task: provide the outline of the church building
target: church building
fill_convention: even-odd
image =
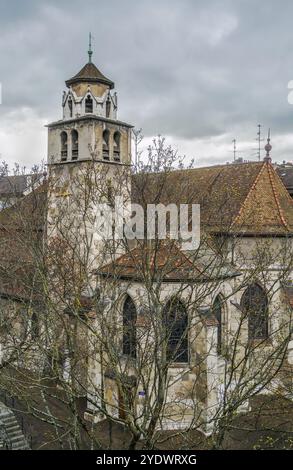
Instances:
[[[147,421],[159,429],[184,429],[195,426],[207,433],[211,433],[225,407],[234,405],[236,412],[249,410],[249,397],[258,393],[282,393],[292,381],[293,348],[291,319],[293,302],[292,271],[293,201],[271,162],[271,145],[268,138],[263,161],[188,169],[174,168],[134,172],[131,152],[133,126],[118,118],[118,101],[113,82],[94,65],[90,45],[87,64],[66,83],[67,91],[62,94],[62,119],[48,124],[48,170],[45,181],[34,191],[19,198],[19,202],[0,212],[1,261],[0,272],[0,301],[3,308],[20,312],[25,304],[30,316],[29,340],[35,345],[27,365],[24,355],[18,367],[39,369],[41,363],[47,371],[56,353],[61,382],[71,383],[87,401],[84,417],[88,421],[96,422],[109,417],[138,429]],[[143,238],[130,240],[111,238],[106,242],[97,237],[96,229],[101,213],[96,208],[102,203],[110,205],[114,212],[114,197],[123,197],[125,206],[130,203],[145,207],[149,204],[196,204],[200,206],[200,246],[193,250],[184,250],[182,240],[169,237],[150,241]],[[59,326],[49,340],[55,342],[49,359],[42,356],[48,349],[37,348],[44,323],[58,317]],[[0,339],[2,363],[9,356],[12,344]],[[9,268],[20,260],[24,262],[7,277]],[[76,335],[76,344],[72,347],[69,331]],[[131,215],[126,209],[124,223]],[[40,258],[47,268],[40,268]],[[20,206],[23,218],[18,218]],[[34,250],[29,246],[33,238]],[[83,354],[78,359],[78,348]],[[19,228],[25,218],[25,227]],[[47,304],[40,309],[40,302]]]

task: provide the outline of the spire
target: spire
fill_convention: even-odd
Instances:
[[[92,50],[92,43],[91,45],[92,38],[91,31],[89,34],[89,46],[88,53],[89,59],[89,63],[91,63],[91,57],[93,53]]]
[[[270,151],[272,150],[272,145],[270,143],[270,128],[268,131],[267,143],[264,148],[266,151],[266,156],[264,158],[264,162],[269,163],[271,163]]]
[[[102,74],[97,68],[92,61],[92,53],[93,55],[92,46],[92,34],[90,31],[89,36],[88,57],[88,61],[84,67],[75,75],[69,79],[65,81],[67,88],[74,84],[82,82],[88,83],[94,83],[92,84],[98,83],[106,85],[111,89],[115,88],[114,87],[114,83]]]

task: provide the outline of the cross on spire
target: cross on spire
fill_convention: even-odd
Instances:
[[[93,53],[92,50],[92,36],[90,31],[89,36],[89,46],[88,53],[89,59],[89,63],[91,63],[91,57]]]

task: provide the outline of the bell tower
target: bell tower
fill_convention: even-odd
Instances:
[[[66,81],[67,91],[63,91],[62,106],[62,119],[48,125],[48,164],[74,164],[87,160],[93,160],[111,164],[129,165],[131,161],[131,125],[117,119],[117,93],[113,91],[115,86],[113,81],[107,78],[95,65],[92,61],[91,33],[89,39],[88,61],[78,73]]]
[[[97,235],[96,225],[100,203],[106,203],[114,212],[115,196],[119,197],[125,201],[125,207],[130,198],[131,190],[130,166],[131,162],[131,134],[133,126],[117,119],[117,96],[114,91],[114,83],[99,71],[92,61],[91,35],[90,37],[88,55],[88,61],[78,73],[66,81],[67,91],[63,92],[62,107],[62,119],[48,124],[48,169],[49,179],[48,202],[48,238],[64,238],[63,242],[68,243],[70,237],[75,240],[69,245],[76,246],[76,250],[86,258],[86,263],[91,264],[89,271],[97,265],[104,245]]]

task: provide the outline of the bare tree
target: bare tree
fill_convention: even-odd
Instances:
[[[236,199],[227,188],[221,188],[221,198],[200,177],[194,179],[192,165],[182,172],[183,160],[159,137],[149,148],[146,156],[139,158],[138,168],[104,165],[98,162],[93,149],[92,161],[80,162],[73,171],[66,173],[57,165],[52,165],[46,182],[32,191],[11,208],[0,213],[1,281],[2,291],[1,312],[1,389],[17,397],[29,416],[50,426],[50,434],[42,445],[76,448],[105,446],[105,440],[94,421],[108,419],[110,433],[107,446],[113,446],[111,431],[121,424],[127,432],[126,446],[132,449],[142,445],[149,449],[164,445],[167,437],[163,429],[172,429],[186,447],[193,445],[191,431],[199,430],[211,434],[212,447],[223,448],[227,432],[233,428],[236,414],[248,410],[251,399],[262,391],[288,395],[289,374],[288,347],[292,332],[291,308],[282,296],[292,273],[292,250],[290,236],[264,237],[250,234],[250,244],[243,243],[243,232],[250,229],[239,215],[237,231],[232,237],[225,236],[234,229],[230,210]],[[97,238],[99,219],[98,204],[106,203],[114,209],[114,197],[122,194],[126,220],[131,216],[127,203],[134,202],[142,206],[145,223],[148,204],[201,204],[204,222],[199,246],[190,251],[182,250],[182,240],[172,238],[170,212],[166,213],[167,239],[162,239],[158,230],[150,241],[145,229],[140,237],[116,237],[113,225],[112,237]],[[80,408],[85,396],[87,400],[86,421]],[[219,177],[212,170],[211,182]],[[215,227],[222,236],[214,236]]]

